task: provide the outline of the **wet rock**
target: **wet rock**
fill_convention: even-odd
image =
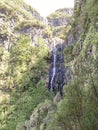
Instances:
[[[49,91],[53,91],[56,96],[57,92],[59,92],[61,97],[63,97],[63,86],[68,83],[69,80],[72,79],[72,75],[71,71],[69,67],[64,65],[64,58],[63,51],[65,46],[63,45],[63,41],[61,42],[59,38],[57,41],[57,39],[54,41],[52,41],[56,43],[55,44],[54,48],[52,48],[52,54],[50,62],[51,64],[49,71],[49,80],[48,87]]]

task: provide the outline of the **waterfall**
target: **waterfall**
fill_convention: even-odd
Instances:
[[[64,57],[63,53],[64,49],[64,41],[60,39],[53,39],[52,42],[51,50],[52,52],[52,56],[50,57],[51,59],[50,61],[51,65],[49,71],[49,80],[48,87],[49,91],[53,91],[55,95],[58,91],[59,92],[61,97],[63,97],[63,86],[68,83],[69,80],[72,79],[72,74],[70,68],[70,67],[65,66],[64,61]]]
[[[69,82],[72,78],[72,72],[70,68],[71,67],[65,66],[64,61],[64,57],[63,53],[64,49],[64,41],[60,39],[53,39],[52,42],[51,50],[52,52],[52,56],[50,57],[51,59],[50,61],[51,65],[49,71],[49,80],[48,87],[49,91],[53,91],[55,95],[58,91],[59,92],[61,97],[63,97],[63,86],[68,83],[68,80]]]
[[[51,41],[53,41],[51,49],[52,49],[52,53],[51,62],[52,63],[50,69],[49,73],[50,71],[49,80],[48,89],[54,92],[56,94],[59,90],[61,97],[63,96],[63,92],[64,78],[64,65],[63,50],[63,41],[60,39],[54,39]]]
[[[51,92],[53,89],[53,82],[55,77],[56,71],[56,42],[57,41],[53,40],[53,49],[52,47],[53,51],[53,63],[52,74],[51,83],[50,81],[51,85]]]

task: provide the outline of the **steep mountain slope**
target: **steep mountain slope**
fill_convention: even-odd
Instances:
[[[36,108],[27,124],[25,124],[26,130],[32,130],[30,129],[41,130],[97,130],[98,128],[98,110],[97,112],[98,106],[98,2],[93,0],[85,0],[87,1],[81,0],[75,0],[74,16],[74,20],[72,24],[72,27],[68,33],[66,37],[64,56],[65,54],[65,65],[71,67],[73,74],[73,79],[66,85],[65,86],[64,90],[65,94],[62,100],[59,103],[59,95],[56,95],[53,102],[52,107],[49,106],[49,108],[46,115],[41,114],[41,109],[43,109],[44,104],[40,105],[40,109],[39,111],[39,106]],[[35,121],[36,123],[35,125],[33,120],[32,122],[32,117],[34,114],[38,116]],[[39,121],[41,123],[37,125],[36,125]]]
[[[97,130],[98,128],[98,110],[97,112],[98,106],[98,34],[97,30],[98,28],[97,24],[98,20],[98,1],[88,0],[85,1],[83,0],[77,1],[79,0],[75,1],[74,18],[75,19],[72,25],[72,29],[69,32],[66,39],[65,60],[65,64],[70,66],[72,68],[73,74],[73,80],[66,86],[65,87],[65,97],[59,105],[58,108],[56,116],[54,120],[57,120],[53,122],[55,122],[54,129],[56,129],[56,125],[57,125],[63,130],[67,129],[76,130]]]
[[[71,17],[73,13],[73,9],[69,8],[65,8],[63,9],[59,9],[57,10],[53,13],[48,16],[47,17],[49,24],[55,27],[56,26],[60,26],[67,25],[70,21],[71,23]]]
[[[0,84],[5,86],[6,82],[4,77],[10,75],[10,74],[12,70],[7,70],[9,65],[10,66],[16,64],[14,60],[18,61],[13,57],[15,56],[11,54],[16,53],[17,56],[18,55],[23,52],[20,49],[20,52],[15,52],[16,50],[13,49],[18,49],[19,46],[21,48],[22,44],[21,42],[27,42],[28,44],[29,45],[25,45],[27,43],[23,43],[25,48],[27,46],[28,46],[32,48],[39,42],[40,42],[44,43],[44,39],[49,37],[49,36],[51,33],[50,28],[43,23],[43,20],[39,13],[29,6],[27,5],[22,1],[12,1],[2,0],[4,1],[0,1],[0,21],[0,49],[1,69],[2,70],[1,75],[2,75],[0,80],[1,82]],[[6,83],[10,82],[11,86],[14,84],[9,81]],[[23,57],[21,57],[21,59],[25,57],[25,56]],[[30,55],[30,54],[27,54],[27,56]],[[35,38],[38,37],[37,39]],[[20,43],[19,45],[17,44]],[[30,60],[32,59],[27,59]],[[25,51],[24,49],[23,51]],[[29,52],[31,53],[31,51]],[[27,53],[26,51],[25,53]],[[28,58],[30,58],[29,56]],[[38,40],[40,41],[37,41]],[[22,55],[23,56],[23,53]]]
[[[52,40],[52,36],[51,27],[44,24],[41,16],[33,9],[29,6],[25,4],[22,0],[17,0],[11,1],[4,0],[0,2],[0,22],[1,20],[0,27],[0,83],[0,129],[5,130],[98,130],[98,65],[98,4],[97,0],[75,0],[74,15],[68,29],[68,33],[62,31],[63,37],[61,37],[55,30],[53,26],[53,35],[61,38],[65,40],[63,43],[63,54],[61,51],[62,49],[58,45],[56,58],[61,60],[66,67],[71,69],[72,76],[64,86],[62,100],[59,92],[54,96],[53,92],[48,92],[46,88],[49,77],[47,71],[51,62],[50,48]],[[66,12],[66,9],[60,9],[61,12]],[[62,61],[62,53],[64,57]],[[57,66],[59,66],[58,61],[57,62]],[[61,33],[62,29],[58,32]],[[64,20],[65,25],[63,25],[67,27]],[[56,12],[56,17],[58,15]],[[69,72],[68,75],[70,77]],[[53,19],[54,21],[54,14]],[[60,20],[57,21],[60,22]]]
[[[43,86],[45,86],[46,72],[48,66],[46,61],[45,59],[49,53],[49,49],[45,42],[51,33],[50,27],[45,25],[43,22],[43,19],[36,10],[27,5],[24,1],[20,0],[2,0],[4,1],[0,1],[0,129],[5,130],[11,130],[16,129],[16,125],[25,121],[30,115],[32,111],[39,103],[43,101],[50,96],[49,95],[49,94]]]
[[[63,39],[65,38],[65,34],[68,32],[71,27],[71,25],[70,25],[72,21],[73,17],[72,19],[73,11],[73,9],[71,8],[62,8],[64,9],[59,9],[57,10],[53,13],[48,16],[47,17],[48,23],[52,26],[53,36],[56,36]]]

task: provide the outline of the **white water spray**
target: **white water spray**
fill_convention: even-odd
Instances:
[[[53,89],[53,81],[55,77],[56,71],[56,42],[57,41],[53,40],[53,49],[52,47],[53,51],[53,63],[52,76],[50,84],[51,82],[51,92]]]

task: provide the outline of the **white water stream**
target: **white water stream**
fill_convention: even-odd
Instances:
[[[56,71],[56,42],[57,41],[53,40],[53,48],[52,46],[53,52],[53,63],[52,76],[50,84],[51,82],[51,92],[53,89],[53,82],[55,77]]]

